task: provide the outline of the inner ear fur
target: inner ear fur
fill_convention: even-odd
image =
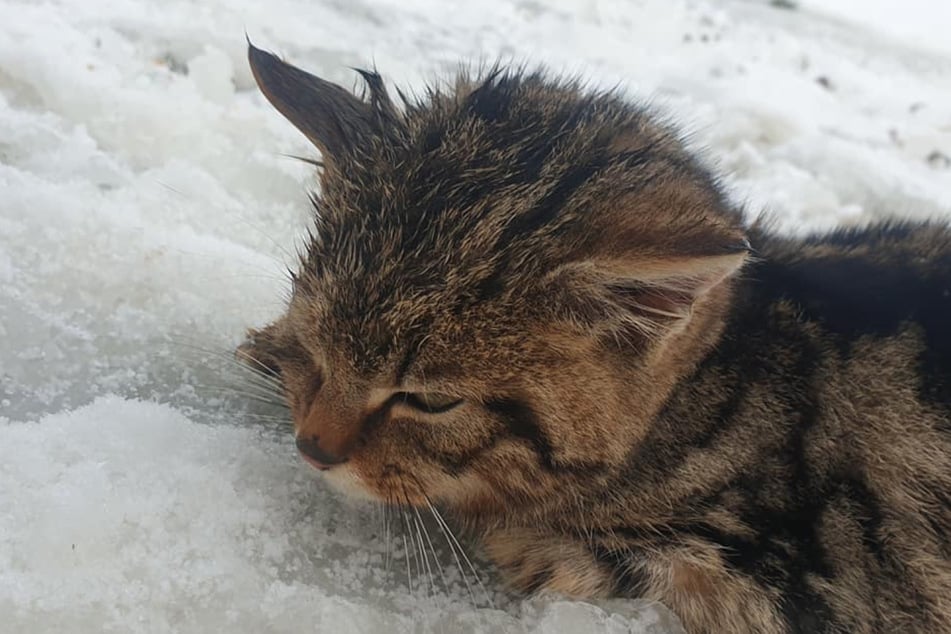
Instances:
[[[343,88],[290,65],[272,54],[257,48],[248,42],[248,57],[251,70],[259,88],[270,103],[320,150],[325,160],[340,158],[349,152],[357,141],[371,133],[373,117],[371,104],[361,100]]]
[[[550,275],[558,290],[554,295],[563,316],[585,328],[603,332],[633,330],[649,338],[658,338],[689,318],[695,304],[734,275],[743,265],[748,255],[745,249],[734,253],[703,256],[657,257],[646,259],[591,259],[567,265]]]

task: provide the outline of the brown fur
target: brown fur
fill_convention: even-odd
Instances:
[[[670,605],[690,632],[951,632],[951,231],[941,226],[894,224],[792,242],[746,226],[710,176],[670,130],[640,107],[537,74],[496,69],[477,79],[463,75],[453,87],[395,107],[376,73],[364,73],[370,95],[360,99],[251,47],[251,67],[266,97],[319,147],[324,161],[314,234],[294,278],[292,299],[283,318],[254,334],[243,350],[282,379],[300,447],[335,483],[385,503],[440,506],[480,536],[488,554],[516,587],[527,592],[546,590],[581,596],[641,596]]]

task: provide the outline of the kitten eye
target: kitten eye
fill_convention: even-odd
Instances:
[[[403,402],[414,408],[424,412],[434,414],[447,412],[462,403],[462,400],[454,396],[440,393],[430,392],[432,393],[403,393]]]

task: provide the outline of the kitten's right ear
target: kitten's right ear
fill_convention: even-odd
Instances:
[[[321,152],[326,160],[341,157],[349,152],[360,138],[368,135],[371,129],[371,111],[369,105],[341,87],[310,74],[280,60],[277,56],[257,48],[248,40],[248,59],[253,76],[263,94],[274,107],[309,139]]]

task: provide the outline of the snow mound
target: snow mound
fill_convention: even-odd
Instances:
[[[474,608],[452,583],[433,598],[426,592],[410,593],[385,571],[381,518],[367,509],[346,508],[320,485],[312,470],[288,458],[293,449],[285,436],[268,435],[253,427],[197,424],[167,405],[105,397],[70,413],[49,415],[36,422],[5,423],[0,451],[0,607],[4,631],[210,632],[225,629],[255,632],[331,631],[338,632],[454,632],[466,629],[500,632],[667,632],[674,623],[663,608],[628,601],[597,605],[579,602],[539,601],[500,609]]]

